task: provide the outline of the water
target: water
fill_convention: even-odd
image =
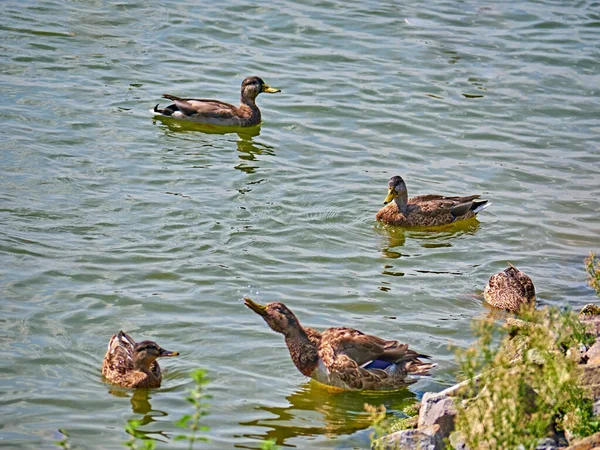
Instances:
[[[66,428],[77,448],[122,448],[126,419],[143,418],[143,430],[165,442],[179,432],[172,422],[190,410],[184,399],[192,369],[202,367],[210,372],[209,448],[258,448],[261,439],[275,439],[280,446],[306,449],[367,447],[369,430],[363,403],[382,404],[395,416],[410,400],[453,383],[457,369],[449,345],[464,347],[471,343],[470,320],[490,313],[479,297],[489,276],[511,262],[533,277],[541,304],[578,307],[595,299],[586,284],[582,260],[590,249],[598,250],[600,176],[600,10],[598,2],[462,3],[425,1],[406,7],[393,2],[270,2],[266,7],[235,0],[220,6],[177,2],[67,2],[47,1],[1,2],[2,120],[0,245],[2,257],[0,442],[12,448],[52,448],[57,428]],[[440,364],[431,377],[393,395],[332,394],[307,381],[292,365],[282,338],[242,304],[243,295],[264,303],[277,300],[287,303],[306,326],[323,327],[342,325],[405,341]],[[258,97],[264,120],[260,132],[219,134],[182,130],[152,120],[148,111],[167,93],[237,101],[242,78],[256,74],[283,93]],[[433,232],[396,230],[376,224],[374,217],[386,194],[388,177],[403,175],[410,193],[482,194],[493,203],[474,221]],[[147,397],[104,385],[98,372],[109,337],[121,328],[139,339],[153,339],[182,356],[164,361],[164,386]],[[171,441],[158,448],[184,448],[184,444]]]

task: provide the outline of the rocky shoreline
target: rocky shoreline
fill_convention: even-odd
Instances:
[[[418,415],[404,421],[405,429],[389,434],[373,442],[372,448],[383,449],[410,450],[414,449],[427,450],[441,450],[447,448],[458,450],[470,450],[460,433],[454,429],[458,402],[465,402],[464,395],[470,383],[468,380],[436,393],[425,393],[418,407]],[[600,418],[600,307],[592,304],[585,306],[579,314],[579,321],[586,326],[587,332],[596,336],[596,342],[588,348],[570,349],[569,352],[579,352],[574,357],[579,358],[579,385],[590,391],[594,402],[594,415]],[[600,447],[600,432],[584,438],[572,437],[567,429],[567,433],[557,433],[540,441],[535,450],[589,450]],[[519,319],[511,319],[514,325],[518,326]]]

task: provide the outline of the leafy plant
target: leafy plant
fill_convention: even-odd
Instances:
[[[135,420],[131,419],[133,420],[128,420],[124,430],[131,436],[129,440],[122,443],[127,447],[133,450],[137,450],[139,448],[145,450],[155,450],[156,444],[154,440],[146,436],[146,434],[140,431],[139,428],[143,423],[139,420]],[[138,442],[141,442],[142,446],[138,447]]]
[[[57,431],[63,435],[63,439],[56,441],[55,442],[56,445],[65,450],[69,450],[72,448],[69,442],[69,436],[68,432],[64,429],[57,429],[59,430]]]
[[[474,345],[464,351],[457,352],[463,378],[470,380],[467,405],[463,406],[459,403],[459,411],[456,421],[456,429],[462,433],[469,448],[515,448],[520,445],[534,449],[539,439],[547,436],[555,429],[567,428],[575,435],[584,436],[600,430],[600,424],[591,422],[592,402],[583,389],[577,385],[577,361],[567,356],[567,349],[578,348],[583,341],[589,340],[584,327],[572,312],[549,308],[542,310],[524,309],[520,314],[521,319],[508,328],[501,329],[492,323],[484,321],[474,321],[474,331],[478,338]],[[496,332],[504,332],[499,344],[494,345]]]
[[[209,380],[206,376],[206,370],[198,369],[190,374],[195,383],[195,387],[189,390],[189,394],[185,399],[192,404],[194,408],[193,414],[186,414],[174,423],[181,428],[185,428],[189,430],[189,434],[182,434],[175,437],[174,440],[185,440],[189,441],[189,449],[193,449],[194,443],[198,441],[208,442],[207,438],[202,436],[198,436],[198,432],[205,432],[211,429],[207,426],[200,424],[201,418],[209,414],[208,409],[208,404],[203,401],[211,397],[204,393],[204,389]]]
[[[585,260],[586,269],[588,273],[588,283],[595,291],[597,296],[600,296],[600,262],[597,257],[596,253],[590,252],[588,256]]]

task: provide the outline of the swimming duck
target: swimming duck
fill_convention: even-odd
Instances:
[[[503,271],[491,276],[489,281],[484,290],[484,298],[487,303],[497,308],[515,312],[525,305],[534,305],[536,300],[534,285],[530,277],[518,269],[513,264],[508,263],[509,267]]]
[[[456,221],[472,218],[480,211],[484,209],[489,205],[487,200],[477,200],[481,195],[473,195],[462,197],[448,197],[440,195],[422,195],[408,199],[406,184],[401,176],[393,176],[388,183],[388,194],[384,201],[385,206],[378,211],[376,219],[388,224],[409,227],[446,225]]]
[[[202,99],[186,99],[167,94],[162,95],[174,103],[160,110],[157,103],[153,110],[156,115],[186,120],[201,124],[244,127],[258,125],[261,121],[261,113],[255,102],[256,97],[262,92],[271,93],[282,92],[278,89],[270,88],[260,77],[252,76],[243,80],[241,87],[241,98],[239,107],[218,100]]]
[[[302,326],[294,314],[283,303],[275,302],[264,305],[257,304],[249,298],[245,298],[245,305],[261,316],[273,330],[284,335],[286,344],[293,362],[301,373],[323,384],[347,390],[391,390],[401,388],[417,380],[407,379],[407,375],[428,375],[427,371],[436,365],[423,362],[418,358],[430,358],[407,348],[409,344],[402,344],[395,340],[386,340],[375,336],[367,335],[355,329],[338,327],[329,328],[322,332]]]
[[[166,350],[153,341],[147,340],[136,343],[126,332],[120,331],[110,339],[107,352],[104,358],[102,366],[102,374],[109,382],[123,387],[134,388],[160,388],[162,376],[160,367],[156,361],[158,357],[176,356],[180,353]]]

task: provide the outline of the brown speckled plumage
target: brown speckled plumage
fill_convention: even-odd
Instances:
[[[175,356],[179,353],[165,350],[152,341],[135,342],[127,333],[120,331],[110,339],[107,351],[102,364],[102,374],[109,382],[123,387],[136,388],[155,388],[160,387],[162,378],[161,369],[155,358],[170,356]]]
[[[169,117],[189,121],[200,124],[244,127],[258,125],[261,121],[261,113],[255,102],[257,96],[262,92],[273,93],[281,91],[267,86],[261,78],[254,76],[245,79],[242,83],[240,105],[236,106],[222,101],[207,99],[196,99],[182,98],[164,93],[163,97],[173,101],[174,103],[162,109],[156,105],[153,111],[156,116]]]
[[[410,349],[407,344],[402,344],[394,340],[387,340],[366,334],[354,329],[338,327],[327,329],[321,333],[313,329],[301,325],[296,317],[284,304],[276,302],[261,306],[246,297],[245,304],[264,319],[272,329],[284,335],[292,360],[300,372],[324,384],[348,390],[380,390],[399,389],[415,381],[406,377],[410,375],[426,375],[435,364],[425,363],[418,358],[429,358]],[[388,367],[383,368],[369,367],[374,361]]]
[[[472,218],[480,211],[489,205],[487,200],[477,200],[481,195],[474,195],[459,197],[450,197],[439,195],[422,195],[408,199],[407,189],[404,180],[399,176],[393,176],[388,183],[388,195],[385,200],[386,206],[380,209],[376,216],[377,220],[392,225],[398,225],[406,227],[428,227],[444,225],[460,220]]]
[[[535,289],[531,278],[511,264],[509,262],[509,267],[503,271],[491,276],[489,281],[484,290],[484,298],[487,303],[497,308],[515,312],[525,305],[534,305],[536,300],[535,293]]]

